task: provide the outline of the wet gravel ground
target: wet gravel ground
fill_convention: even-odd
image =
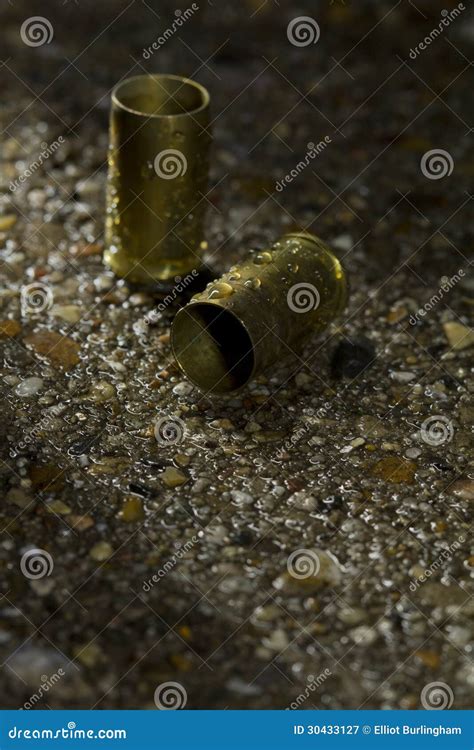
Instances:
[[[474,497],[472,275],[472,83],[473,17],[466,9],[422,52],[409,54],[455,4],[432,2],[253,2],[205,4],[148,60],[141,51],[174,22],[176,4],[113,0],[28,3],[14,0],[2,5],[0,243],[0,326],[2,407],[0,533],[0,702],[2,707],[101,708],[155,708],[155,689],[172,680],[178,701],[190,708],[420,708],[423,700],[467,708],[473,685],[470,509]],[[290,229],[308,227],[333,245],[347,268],[352,292],[347,310],[326,334],[233,397],[213,400],[201,395],[177,372],[169,346],[169,326],[179,302],[173,302],[151,326],[144,318],[162,299],[156,290],[136,288],[116,279],[102,264],[108,92],[120,77],[144,71],[174,72],[197,78],[212,95],[215,139],[208,216],[209,264],[216,274]],[[50,21],[55,38],[39,47],[23,43],[20,28],[36,12]],[[307,14],[318,21],[318,43],[299,47],[287,39],[288,22]],[[325,135],[332,143],[282,191],[274,187]],[[431,149],[442,149],[442,178],[420,166]],[[47,160],[11,189],[47,145],[61,140]]]

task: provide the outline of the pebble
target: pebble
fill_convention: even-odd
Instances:
[[[403,383],[407,383],[413,380],[416,376],[414,373],[410,372],[395,371],[390,374],[391,379],[403,384]]]
[[[12,214],[8,214],[0,217],[0,232],[4,232],[10,229],[16,224],[18,216]]]
[[[312,511],[316,509],[318,505],[316,498],[303,490],[302,491],[296,492],[288,498],[288,503],[292,505],[301,510]]]
[[[42,330],[25,337],[25,344],[35,350],[37,354],[49,360],[53,366],[67,371],[71,369],[80,361],[79,355],[80,345],[70,338],[61,335],[54,331]]]
[[[248,493],[242,491],[236,490],[232,490],[230,494],[231,494],[232,500],[238,505],[249,505],[254,503],[254,497]]]
[[[181,396],[187,396],[191,394],[194,388],[192,384],[184,381],[179,383],[173,387],[172,391],[174,395]]]
[[[185,483],[187,479],[186,475],[174,467],[167,467],[160,475],[161,481],[168,487],[173,488],[181,485]]]
[[[95,278],[93,283],[95,287],[98,292],[103,292],[109,290],[114,286],[115,282],[114,277],[106,274],[102,274]]]
[[[286,633],[281,629],[274,629],[270,636],[262,639],[263,646],[272,651],[278,652],[282,651],[287,647],[289,642]]]
[[[414,482],[414,476],[416,469],[416,464],[406,459],[393,456],[379,460],[372,469],[372,475],[388,482],[397,483],[405,483],[410,484]]]
[[[16,394],[21,397],[29,397],[38,393],[43,388],[44,382],[41,378],[37,377],[31,377],[24,380],[17,385],[15,389]]]
[[[363,438],[356,438],[348,445],[343,447],[340,451],[340,453],[346,454],[352,452],[352,450],[365,444],[365,439]]]
[[[100,380],[95,382],[92,387],[89,391],[85,398],[85,399],[93,401],[98,404],[103,403],[115,397],[116,393],[115,387],[110,383],[104,380]]]
[[[53,500],[45,506],[47,511],[53,514],[62,515],[69,515],[72,511],[71,507],[62,501],[60,500]]]
[[[144,512],[142,499],[135,496],[129,496],[131,497],[125,498],[121,509],[119,513],[119,516],[122,521],[126,523],[130,523],[142,520],[145,516]]]
[[[12,319],[0,320],[0,338],[13,338],[19,334],[21,330],[21,326],[19,322]]]
[[[450,491],[457,496],[465,500],[474,500],[474,480],[470,479],[459,479],[451,486]]]
[[[210,422],[210,427],[214,429],[222,429],[227,431],[235,429],[234,425],[231,420],[225,418],[214,420]]]
[[[110,543],[103,541],[97,543],[90,549],[89,556],[94,560],[98,562],[102,562],[110,558],[113,553],[113,549]]]
[[[377,632],[372,628],[368,626],[362,625],[358,627],[351,630],[350,634],[355,643],[359,645],[369,645],[375,641],[378,636]]]
[[[72,324],[78,323],[81,318],[82,314],[82,308],[76,305],[53,305],[49,312],[52,317],[58,318]]]
[[[418,458],[421,454],[422,452],[420,449],[416,448],[410,448],[406,450],[405,455],[406,457],[410,459],[414,459]]]
[[[342,234],[337,237],[331,240],[331,246],[338,250],[345,252],[347,252],[351,250],[353,246],[353,239],[351,235],[347,234]]]
[[[451,348],[455,350],[461,350],[474,345],[474,329],[468,327],[456,321],[450,321],[443,324],[443,328]]]
[[[332,357],[331,364],[331,370],[333,378],[341,378],[346,377],[351,379],[355,378],[368,368],[376,358],[375,349],[372,343],[366,339],[361,338],[356,340],[344,340],[339,343]]]
[[[55,580],[49,576],[44,578],[30,581],[30,586],[35,592],[38,596],[45,596],[49,595],[55,586]]]

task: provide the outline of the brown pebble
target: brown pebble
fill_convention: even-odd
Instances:
[[[460,479],[453,484],[451,488],[451,492],[465,500],[474,500],[474,480],[466,479]]]
[[[393,456],[379,460],[372,469],[372,475],[392,483],[405,483],[409,484],[413,483],[416,469],[416,464],[406,459]]]
[[[18,321],[10,319],[0,320],[0,338],[12,338],[16,336],[20,333],[21,329],[21,325]]]
[[[67,371],[71,369],[81,361],[78,355],[80,349],[80,345],[68,337],[60,335],[58,332],[42,330],[25,337],[25,344],[32,348],[38,355],[47,359],[54,366]]]

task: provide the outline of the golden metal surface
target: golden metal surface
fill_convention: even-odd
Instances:
[[[208,156],[211,139],[207,129],[209,124],[209,95],[206,89],[192,80],[173,75],[142,75],[127,79],[116,86],[112,94],[108,170],[105,261],[116,274],[136,282],[147,283],[169,280],[200,266],[202,250],[205,246],[204,223],[205,201],[202,197],[206,190],[208,177]]]
[[[300,350],[309,337],[325,328],[344,308],[347,297],[346,278],[340,262],[328,247],[318,238],[308,233],[293,233],[285,235],[270,248],[258,253],[241,265],[233,267],[224,276],[208,285],[205,291],[193,297],[191,301],[177,313],[171,329],[173,351],[180,367],[187,377],[202,390],[208,393],[226,393],[240,389],[253,377],[281,358]]]

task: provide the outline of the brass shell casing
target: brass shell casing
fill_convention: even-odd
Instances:
[[[208,178],[210,136],[207,129],[209,125],[209,95],[206,89],[192,80],[173,75],[140,75],[123,81],[113,90],[111,106],[104,261],[118,275],[143,284],[169,280],[200,266],[204,240],[205,195]]]
[[[293,233],[282,236],[269,250],[261,251],[242,264],[232,268],[218,280],[208,285],[205,291],[194,296],[190,302],[177,313],[171,328],[172,347],[177,361],[184,374],[204,392],[217,394],[238,390],[273,363],[292,352],[297,353],[310,336],[324,329],[343,309],[347,300],[347,287],[345,274],[339,261],[333,253],[319,238],[307,233]]]

